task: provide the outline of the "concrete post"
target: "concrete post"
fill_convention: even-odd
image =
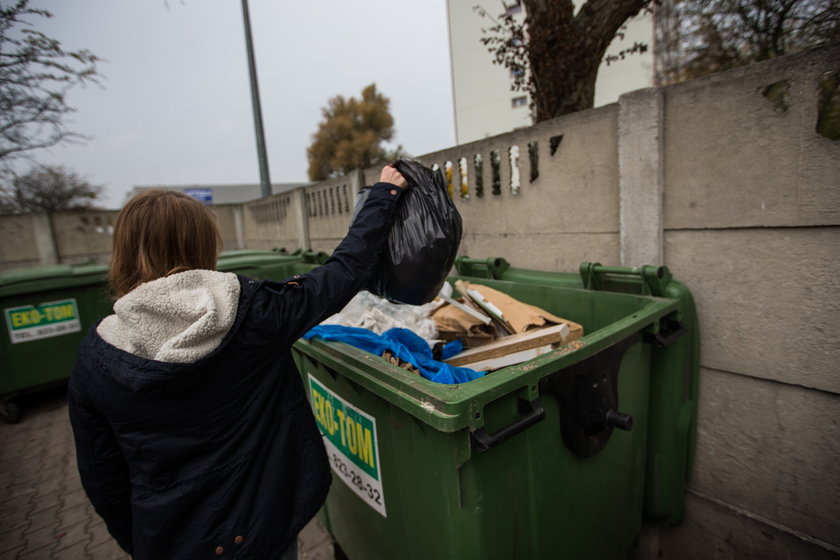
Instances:
[[[236,243],[236,249],[245,249],[244,216],[244,209],[243,205],[237,205],[233,207],[233,216],[235,233]]]
[[[356,197],[360,191],[365,185],[365,179],[363,170],[357,169],[350,173],[351,201],[355,201]]]
[[[293,201],[292,206],[296,221],[297,227],[297,233],[299,248],[307,250],[311,248],[311,242],[308,215],[308,209],[306,197],[306,187],[297,187],[292,191]]]
[[[48,213],[31,214],[34,235],[41,265],[53,265],[59,263],[58,252],[56,246],[55,237],[51,219]]]
[[[619,97],[618,130],[618,151],[620,206],[620,263],[625,266],[658,265],[664,263],[663,236],[663,119],[663,95],[659,88],[649,88],[628,93]]]

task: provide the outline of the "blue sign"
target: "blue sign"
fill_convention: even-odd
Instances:
[[[213,200],[213,193],[212,189],[208,188],[198,188],[194,189],[185,189],[185,194],[197,200],[207,204],[212,204]]]

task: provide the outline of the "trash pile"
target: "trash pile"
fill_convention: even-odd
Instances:
[[[315,337],[346,343],[384,358],[391,363],[435,382],[448,384],[463,383],[481,377],[491,371],[518,364],[580,339],[583,335],[583,327],[579,324],[518,300],[488,286],[457,280],[454,288],[446,281],[437,298],[427,304],[416,306],[395,304],[368,292],[360,292],[344,309],[304,335],[305,340]],[[453,297],[456,290],[460,297]]]
[[[455,284],[456,290],[463,296],[458,300],[441,296],[447,305],[441,306],[432,316],[437,326],[439,335],[444,341],[461,340],[466,349],[445,361],[451,365],[478,370],[491,371],[523,362],[550,351],[557,347],[577,340],[583,336],[583,327],[579,324],[552,314],[538,307],[521,302],[506,294],[487,286],[469,283],[459,279]]]

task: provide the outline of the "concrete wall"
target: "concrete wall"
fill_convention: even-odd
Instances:
[[[0,216],[0,266],[0,271],[11,268],[36,266],[42,264],[55,264],[55,253],[54,249],[45,248],[46,260],[42,262],[38,239],[38,232],[43,230],[47,216],[43,214],[29,214],[16,216]]]
[[[362,186],[361,174],[357,172],[344,177],[323,182],[312,188],[307,189],[305,195],[305,206],[307,210],[308,232],[310,239],[309,247],[316,251],[332,251],[346,234],[354,208],[356,196]]]
[[[837,419],[840,408],[840,189],[840,143],[817,134],[819,79],[824,73],[840,69],[840,48],[836,46],[772,61],[667,88],[664,92],[664,263],[695,293],[701,324],[702,367],[697,455],[684,526],[674,531],[661,531],[657,537],[665,558],[820,558],[840,556],[840,432]],[[767,85],[787,83],[784,105],[776,105],[762,95]]]
[[[0,216],[0,271],[9,269],[54,264],[107,263],[110,259],[113,225],[116,215],[116,211],[75,211],[71,212],[49,214],[43,213],[20,215]]]
[[[225,204],[221,205],[215,205],[211,208],[217,216],[219,227],[221,231],[223,240],[223,249],[227,251],[244,248],[244,239],[242,238],[243,222],[243,212],[242,205],[238,204]]]
[[[12,269],[47,265],[93,263],[106,264],[110,262],[114,221],[119,211],[73,211],[49,214],[42,213],[19,215],[4,215],[0,217],[0,271]],[[237,218],[242,215],[242,205],[221,205],[212,207],[218,218],[226,251],[245,247],[242,236],[237,237]]]
[[[247,203],[242,205],[243,235],[244,246],[250,249],[268,249],[284,247],[290,250],[302,246],[301,241],[306,239],[301,233],[301,227],[305,226],[305,208],[301,200],[302,196],[302,189],[297,189],[289,192],[275,195]]]
[[[113,225],[117,213],[113,211],[80,211],[76,212],[56,213],[51,215],[52,227],[54,232],[56,249],[62,264],[72,264],[88,262],[104,263],[109,262],[112,243]]]
[[[460,252],[475,257],[505,256],[514,266],[554,271],[574,271],[583,260],[629,266],[662,262],[694,292],[701,324],[701,372],[696,461],[688,489],[684,522],[677,528],[646,527],[636,558],[706,559],[840,558],[840,327],[840,142],[817,134],[819,77],[840,69],[840,44],[661,89],[641,90],[622,96],[618,103],[419,157],[423,162],[446,169],[465,230]],[[331,252],[347,230],[357,189],[377,180],[379,169],[368,169],[343,177],[241,205],[216,206],[227,248],[307,248]],[[44,218],[19,216],[0,218],[1,260],[24,263],[40,237],[27,229]],[[762,92],[777,83],[786,94],[771,101]],[[60,241],[58,259],[80,255]],[[82,236],[78,215],[65,226]],[[96,240],[84,240],[86,250],[99,251]]]
[[[618,109],[616,105],[575,114],[526,129],[419,157],[427,165],[451,166],[454,198],[465,225],[461,253],[472,256],[505,256],[514,261],[517,266],[550,270],[575,270],[582,260],[592,260],[616,263],[618,259],[619,220],[618,215],[618,175],[615,128]],[[538,176],[532,180],[529,144],[536,150]],[[494,153],[498,154],[499,188],[494,191]],[[475,163],[477,155],[481,158],[481,190]],[[466,168],[466,188],[463,187],[462,167]],[[552,137],[558,143],[552,153]]]

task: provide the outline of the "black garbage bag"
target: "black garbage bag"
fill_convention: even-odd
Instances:
[[[410,188],[403,194],[396,210],[396,216],[383,253],[367,284],[368,291],[394,302],[419,305],[432,301],[438,294],[455,260],[462,236],[462,223],[460,215],[448,193],[444,176],[440,169],[434,171],[414,160],[399,159],[393,165],[406,179]],[[357,212],[367,198],[367,189],[362,189],[355,205]]]

